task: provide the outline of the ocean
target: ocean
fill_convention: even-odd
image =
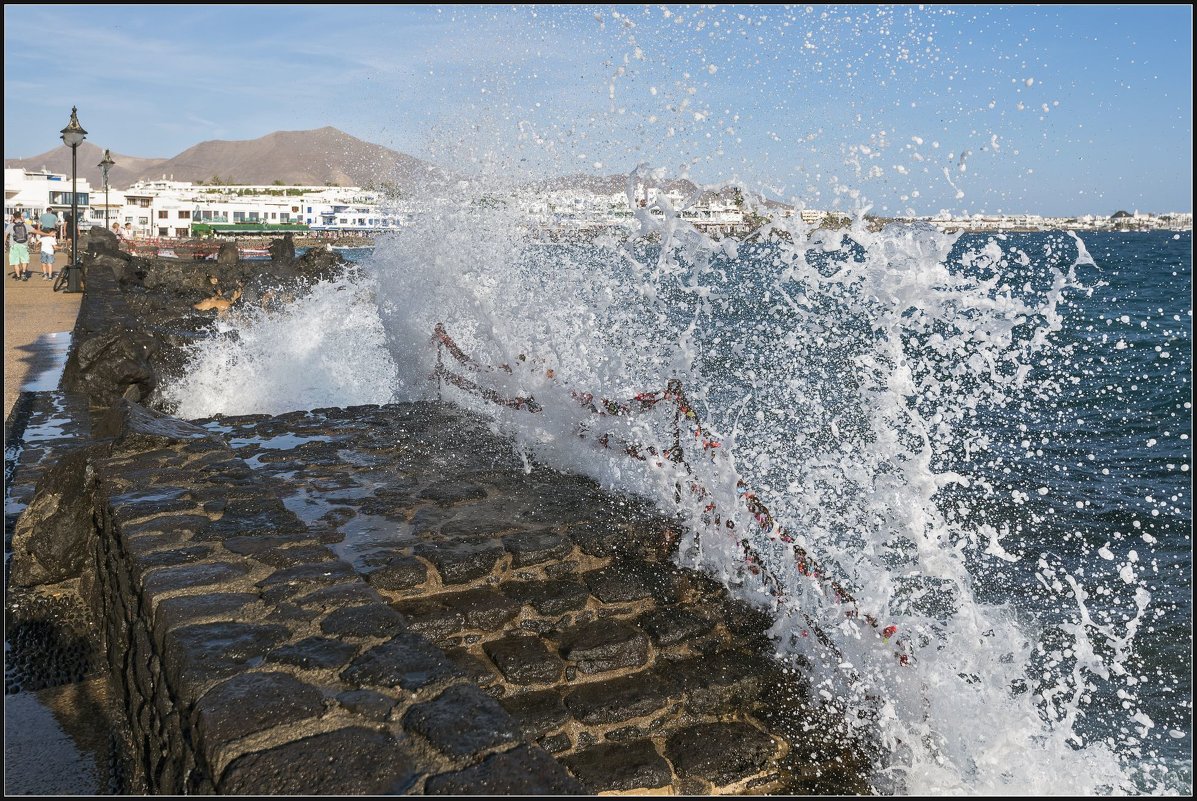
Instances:
[[[685,226],[644,219],[637,234],[572,245],[535,243],[504,211],[464,204],[349,257],[357,267],[346,277],[316,287],[281,313],[250,312],[218,322],[218,334],[191,354],[196,369],[165,392],[177,415],[195,417],[441,397],[489,416],[528,457],[652,499],[685,526],[678,561],[708,572],[773,615],[777,657],[808,676],[814,699],[840,711],[876,753],[872,787],[883,794],[1192,793],[1191,232],[947,234],[919,225],[823,232],[782,218],[746,241],[710,238]],[[432,379],[440,360],[491,390],[490,399]],[[470,362],[460,362],[432,335],[438,323]]]

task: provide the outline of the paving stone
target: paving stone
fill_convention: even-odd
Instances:
[[[313,584],[330,584],[351,580],[357,576],[352,567],[342,561],[327,561],[297,565],[277,570],[269,576],[258,583],[259,588],[269,589],[281,586],[300,587]]]
[[[546,530],[517,533],[503,538],[503,544],[512,555],[514,567],[523,567],[560,559],[568,555],[573,550],[573,543],[565,536]]]
[[[660,663],[653,669],[672,689],[673,693],[686,695],[686,708],[694,712],[706,712],[730,710],[755,700],[760,694],[769,676],[776,668],[770,661],[753,654],[732,650],[704,656]]]
[[[561,760],[574,775],[593,792],[627,791],[665,787],[671,783],[672,775],[669,766],[648,739],[626,744],[607,744],[597,745]]]
[[[156,551],[135,557],[132,561],[134,570],[140,570],[145,571],[160,567],[168,567],[194,563],[204,559],[211,555],[213,550],[211,546],[199,545],[194,545],[175,549]]]
[[[274,662],[293,665],[305,669],[321,669],[336,668],[346,664],[358,651],[358,646],[348,643],[322,637],[309,637],[295,643],[282,646],[273,650],[267,655],[267,659]]]
[[[604,619],[574,627],[562,633],[560,651],[562,656],[576,663],[579,670],[588,674],[628,667],[634,667],[646,664],[648,657],[648,638],[640,629],[617,620]]]
[[[477,543],[424,543],[417,547],[417,554],[432,562],[446,585],[465,583],[491,573],[505,552],[499,543],[492,541],[484,541]]]
[[[584,574],[584,579],[593,594],[605,603],[624,603],[652,597],[662,603],[674,603],[678,600],[675,573],[669,568],[657,564],[626,561],[616,561],[607,567]]]
[[[457,593],[440,595],[435,598],[447,608],[460,613],[463,617],[467,627],[489,631],[495,630],[519,614],[520,606],[507,597],[489,589],[475,589]]]
[[[277,644],[289,636],[289,632],[284,626],[233,622],[216,622],[187,625],[168,632],[165,639],[163,666],[166,677],[183,703],[190,703],[204,683],[212,680],[226,677],[242,669],[251,661],[262,657]]]
[[[154,628],[156,640],[161,648],[165,633],[203,618],[220,617],[230,620],[244,620],[246,607],[257,602],[260,598],[254,593],[216,593],[191,596],[180,596],[162,600],[154,609]]]
[[[565,696],[565,703],[570,712],[581,722],[593,725],[614,723],[651,714],[663,708],[669,701],[666,686],[650,670],[636,674],[601,682],[582,684]]]
[[[430,500],[442,506],[449,506],[463,501],[484,499],[487,495],[485,487],[470,482],[458,481],[444,481],[433,484],[421,491],[417,496],[423,499]]]
[[[381,722],[387,719],[391,711],[396,705],[395,699],[372,690],[359,689],[342,692],[336,695],[336,700],[345,708],[351,712],[359,714],[368,719]]]
[[[366,577],[367,581],[372,585],[380,589],[398,591],[412,589],[426,582],[428,578],[427,567],[422,561],[413,557],[401,556],[391,558],[386,564],[370,572]]]
[[[254,558],[270,566],[278,568],[287,567],[307,563],[317,563],[323,561],[328,561],[336,558],[324,545],[317,543],[263,550],[255,554]]]
[[[211,688],[200,698],[195,707],[196,725],[209,747],[215,747],[252,733],[319,714],[324,709],[322,693],[317,688],[298,680],[289,674],[278,672],[252,672],[235,676]]]
[[[142,583],[146,593],[151,596],[182,589],[232,582],[247,574],[248,570],[244,564],[216,562],[191,564],[159,568],[148,573],[143,578]]]
[[[506,582],[500,586],[501,591],[509,597],[522,604],[530,604],[540,615],[557,616],[569,611],[574,611],[584,608],[590,596],[588,589],[583,584],[573,581],[560,579],[541,582]]]
[[[522,685],[550,683],[558,681],[562,677],[563,664],[556,654],[552,653],[539,637],[516,635],[483,644],[483,649],[509,682]]]
[[[508,751],[490,756],[479,765],[452,773],[442,774],[429,778],[425,785],[425,794],[505,796],[585,794],[585,789],[566,773],[559,763],[541,749],[526,745],[522,745]]]
[[[222,775],[218,788],[220,793],[235,795],[379,795],[408,793],[417,778],[417,762],[390,734],[361,727],[351,727],[332,732],[311,736],[269,749],[245,755],[233,761]]]
[[[464,648],[444,648],[445,654],[462,672],[469,681],[484,688],[495,683],[498,678],[497,674],[482,660],[476,657]]]
[[[546,734],[566,724],[571,718],[565,707],[561,694],[555,690],[524,693],[502,699],[500,703],[519,723],[525,736],[530,738]]]
[[[440,650],[422,637],[412,633],[401,633],[388,642],[370,649],[358,657],[340,674],[343,681],[355,686],[401,687],[407,690],[415,690],[441,680],[462,676],[461,672]]]
[[[434,640],[441,640],[462,630],[465,624],[465,616],[459,611],[450,609],[437,601],[428,599],[398,602],[393,606],[403,617],[409,629]]]
[[[321,611],[334,610],[349,606],[359,606],[380,603],[380,596],[366,584],[350,583],[321,587],[304,594],[295,594],[290,601],[296,605]]]
[[[476,688],[468,685],[456,685],[447,689],[435,700],[413,706],[404,719],[404,728],[425,737],[435,748],[452,757],[468,757],[519,739],[518,726],[497,701]]]
[[[615,555],[618,546],[625,538],[624,532],[619,528],[610,524],[587,521],[574,526],[568,531],[568,536],[586,555],[601,557],[609,557]]]
[[[702,636],[713,629],[714,625],[709,619],[693,611],[678,607],[669,607],[648,612],[639,618],[638,625],[646,631],[657,645],[666,646],[672,645]]]
[[[777,751],[776,743],[767,735],[746,723],[711,723],[691,726],[675,731],[666,740],[665,753],[680,775],[701,777],[717,785],[726,785],[764,771]]]
[[[377,603],[367,605],[355,606],[337,609],[329,613],[321,622],[320,627],[322,632],[333,637],[389,637],[404,629],[404,622],[401,615],[385,604]]]
[[[229,537],[222,542],[223,547],[234,553],[253,556],[299,542],[303,542],[311,538],[303,534],[296,533],[283,535],[275,534],[263,534]]]

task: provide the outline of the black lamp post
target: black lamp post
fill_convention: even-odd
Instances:
[[[111,158],[110,149],[105,149],[103,159],[98,165],[102,172],[105,196],[105,209],[104,228],[107,233],[108,229],[109,194],[109,170],[115,163]]]
[[[68,271],[66,292],[76,293],[81,291],[81,278],[78,262],[78,214],[77,191],[77,148],[84,140],[87,133],[80,124],[77,118],[77,108],[73,106],[68,126],[60,131],[62,140],[72,151],[71,241],[72,245],[71,262],[67,267]]]

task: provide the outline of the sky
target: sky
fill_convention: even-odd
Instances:
[[[58,136],[75,105],[90,142],[133,157],[171,157],[204,140],[251,140],[273,132],[331,127],[459,171],[525,177],[573,173],[626,174],[641,164],[706,184],[730,181],[809,209],[869,207],[876,214],[989,213],[1110,214],[1119,209],[1161,212],[1192,210],[1192,9],[1190,5],[1060,6],[751,6],[597,6],[113,5],[5,4],[4,11],[4,157],[25,158],[62,146]]]

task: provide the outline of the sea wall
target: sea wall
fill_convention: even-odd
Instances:
[[[98,248],[88,263],[87,291],[61,391],[25,401],[54,417],[63,436],[39,447],[35,436],[14,464],[10,489],[21,506],[12,540],[10,617],[28,616],[34,597],[76,598],[95,626],[94,652],[107,667],[128,753],[127,792],[273,794],[677,792],[855,792],[861,790],[862,755],[807,707],[803,682],[772,660],[767,616],[732,599],[717,582],[671,563],[680,529],[641,500],[608,494],[591,481],[526,463],[484,421],[444,403],[397,404],[182,421],[152,409],[154,392],[183,344],[203,332],[214,311],[199,312],[184,294],[197,278],[177,264],[135,259]]]

